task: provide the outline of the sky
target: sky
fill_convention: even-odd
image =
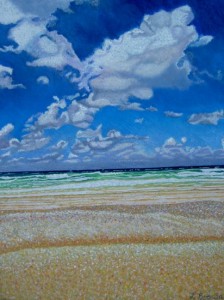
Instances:
[[[0,0],[0,172],[21,171],[139,168],[208,165],[224,165],[224,0],[141,0],[137,1],[129,0],[30,0],[28,5],[26,0]]]

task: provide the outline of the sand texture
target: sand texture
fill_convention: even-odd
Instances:
[[[38,299],[48,300],[88,299],[224,299],[224,185],[198,187],[174,185],[170,184],[165,188],[140,186],[134,189],[124,188],[91,190],[85,193],[66,193],[51,190],[46,198],[46,192],[28,192],[24,195],[20,192],[0,196],[1,213],[0,238],[0,300],[19,299],[29,300]]]

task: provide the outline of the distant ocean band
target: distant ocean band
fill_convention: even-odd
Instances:
[[[36,190],[55,189],[53,190],[61,189],[68,190],[66,189],[78,190],[82,189],[101,188],[131,187],[144,185],[145,186],[173,184],[185,184],[189,185],[213,183],[219,185],[223,184],[224,176],[224,168],[198,168],[196,169],[185,169],[151,170],[108,172],[92,171],[94,172],[69,172],[27,173],[5,173],[0,174],[0,197],[10,193],[28,190]]]

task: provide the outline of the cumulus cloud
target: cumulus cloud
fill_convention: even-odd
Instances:
[[[48,85],[49,83],[49,78],[46,76],[41,76],[37,78],[37,83],[45,85]]]
[[[14,130],[14,125],[10,123],[8,123],[8,124],[1,128],[0,131],[0,149],[3,149],[8,147],[9,145],[9,137],[10,133]]]
[[[61,126],[65,124],[66,118],[62,116],[62,112],[60,115],[60,111],[61,111],[66,107],[66,103],[64,99],[59,101],[53,102],[52,104],[48,106],[46,111],[42,113],[38,114],[29,120],[26,124],[27,130],[32,131],[37,131],[44,130],[49,128],[53,128],[57,129],[61,127]]]
[[[183,116],[183,113],[179,113],[171,111],[165,111],[164,114],[168,117],[174,118],[178,118]]]
[[[93,5],[97,5],[98,4],[98,0],[56,0],[52,1],[38,0],[39,1],[34,0],[30,0],[28,6],[26,0],[11,0],[20,10],[27,14],[32,14],[38,16],[42,18],[49,18],[51,14],[52,14],[58,9],[60,9],[66,11],[68,10],[71,2],[75,2],[76,4],[80,5],[86,2],[87,2]]]
[[[75,53],[71,45],[68,41],[63,35],[59,35],[56,31],[49,32],[46,27],[47,21],[32,19],[24,19],[16,26],[11,29],[9,33],[9,38],[15,42],[16,42],[18,46],[13,48],[9,48],[9,51],[20,53],[21,51],[25,51],[31,55],[35,59],[32,61],[26,63],[30,66],[37,67],[44,66],[54,68],[59,70],[63,69],[67,65],[68,65],[75,69],[79,70],[82,65],[79,59]]]
[[[97,162],[103,161],[107,160],[108,154],[112,161],[122,160],[128,160],[132,156],[138,157],[137,156],[143,155],[141,151],[138,148],[139,144],[135,141],[144,140],[149,137],[142,137],[131,135],[124,135],[120,132],[116,130],[109,130],[105,137],[102,134],[102,124],[95,129],[96,130],[91,129],[83,130],[78,131],[76,137],[76,141],[72,148],[72,154],[75,155],[75,158],[83,159],[88,157],[92,163],[97,157]]]
[[[14,84],[13,81],[12,77],[13,73],[13,69],[12,68],[1,65],[0,66],[0,89],[12,89],[19,88],[23,88],[25,87],[21,84]]]
[[[98,0],[58,0],[52,1],[38,0],[40,1],[30,0],[28,6],[26,0],[0,0],[0,24],[6,25],[11,24],[17,24],[10,30],[8,38],[17,43],[17,48],[11,45],[7,46],[3,46],[0,50],[2,52],[13,52],[18,53],[25,51],[35,58],[34,60],[27,63],[29,66],[38,67],[45,66],[62,70],[66,64],[79,71],[82,65],[74,51],[71,44],[63,35],[59,35],[56,31],[48,31],[47,26],[52,19],[53,21],[56,17],[51,15],[58,9],[68,10],[71,2],[73,2],[79,5],[87,2],[93,5],[98,5]]]
[[[17,23],[20,19],[24,18],[25,15],[24,14],[12,1],[8,0],[0,0],[0,24],[6,25],[11,24]]]
[[[72,46],[64,36],[60,35],[55,31],[49,32],[46,31],[44,36],[38,37],[37,41],[37,47],[35,52],[32,45],[32,47],[26,51],[32,53],[32,55],[37,57],[37,59],[31,62],[26,63],[30,66],[37,67],[45,66],[61,70],[67,65],[77,70],[81,69],[82,65],[79,59],[73,50]],[[38,52],[34,55],[37,50]]]
[[[163,147],[176,146],[177,144],[176,140],[172,137],[168,138],[165,142]]]
[[[67,73],[66,77],[90,94],[84,99],[78,100],[74,97],[62,99],[55,98],[53,103],[48,106],[45,111],[34,116],[26,123],[27,133],[19,140],[15,138],[10,139],[6,134],[0,143],[4,140],[4,149],[8,147],[18,153],[33,151],[49,145],[50,138],[44,135],[46,129],[58,129],[66,125],[71,125],[86,130],[79,130],[71,152],[68,159],[79,162],[92,162],[104,161],[108,154],[116,162],[126,161],[128,163],[135,161],[148,162],[149,156],[144,151],[140,144],[141,137],[130,135],[124,135],[116,130],[112,130],[103,136],[101,125],[95,130],[88,128],[92,122],[96,113],[105,106],[117,106],[121,109],[143,110],[139,102],[129,102],[129,98],[133,97],[143,100],[152,98],[154,88],[186,88],[191,82],[188,76],[191,71],[190,63],[185,55],[185,50],[190,46],[203,46],[211,41],[211,37],[199,37],[194,26],[190,25],[193,18],[193,14],[189,6],[184,6],[169,12],[161,11],[152,15],[146,15],[139,27],[122,34],[118,40],[106,40],[102,48],[95,51],[92,56],[81,62],[67,39],[55,31],[48,31],[47,26],[51,14],[58,8],[65,10],[69,7],[71,1],[65,0],[48,1],[45,6],[41,5],[43,0],[38,1],[31,0],[28,6],[26,0],[0,0],[0,4],[8,5],[12,12],[12,16],[2,16],[0,11],[0,21],[4,24],[17,23],[9,32],[9,38],[17,45],[6,47],[2,51],[11,51],[18,53],[25,51],[32,57],[27,64],[33,67],[40,67],[45,66],[61,70],[67,65],[80,72],[80,78],[76,75]],[[184,136],[179,143],[173,138],[167,139],[162,147],[157,150],[158,157],[173,157],[174,161],[178,157],[201,156],[206,157],[210,149],[189,149],[183,145],[187,140]],[[54,150],[53,155],[32,158],[33,163],[65,160],[61,153],[68,145],[66,141],[60,140],[49,149]],[[23,87],[12,83],[12,68],[2,70],[5,79],[1,81],[1,67],[0,70],[0,85],[10,88]],[[48,84],[50,79],[41,75],[36,81],[41,84]],[[181,113],[167,111],[167,117],[181,117]],[[192,115],[188,121],[193,124],[197,124],[201,119]],[[156,107],[151,106],[145,109],[152,112],[159,111]],[[76,4],[82,4],[86,0],[76,0]],[[24,161],[25,158],[16,158],[18,163]],[[140,118],[135,121],[140,124],[144,120]],[[215,117],[221,119],[220,114]]]
[[[144,141],[148,138],[131,135],[125,135],[115,129],[109,130],[105,136],[102,133],[102,125],[100,125],[95,129],[89,128],[85,130],[79,130],[76,135],[76,141],[70,149],[72,151],[67,155],[64,150],[65,148],[69,149],[68,142],[64,140],[60,140],[54,145],[48,148],[48,152],[46,154],[47,148],[44,149],[44,154],[33,156],[29,155],[28,152],[40,149],[49,144],[49,138],[44,136],[43,131],[37,132],[32,131],[22,137],[20,141],[14,138],[10,140],[10,144],[9,151],[0,155],[0,161],[6,163],[7,168],[13,167],[13,170],[17,169],[35,170],[51,168],[66,168],[98,168],[120,166],[128,166],[130,162],[134,164],[140,160],[142,161],[148,157],[140,145],[140,140]],[[16,152],[16,156],[11,155]],[[52,153],[48,153],[51,149]],[[26,151],[26,155],[22,153]]]
[[[191,70],[191,66],[184,53],[185,49],[192,43],[198,41],[199,37],[194,26],[189,25],[193,18],[193,14],[189,6],[183,6],[176,9],[171,12],[161,11],[152,15],[145,15],[145,16],[140,26],[121,35],[119,39],[115,40],[111,40],[107,39],[104,43],[102,49],[97,49],[94,54],[85,61],[85,67],[79,83],[80,88],[92,89],[94,92],[93,100],[104,99],[110,102],[116,101],[116,104],[124,107],[131,95],[140,99],[150,99],[153,95],[153,88],[161,87],[173,87],[182,88],[187,87],[190,83],[188,76]]]
[[[66,117],[66,123],[80,128],[87,128],[92,122],[95,114],[98,110],[99,109],[86,105],[85,99],[84,101],[79,101],[73,100],[71,104],[68,107],[67,111],[62,114],[62,117]]]
[[[223,119],[224,119],[224,110],[219,110],[221,111],[217,111],[210,113],[206,113],[192,114],[188,120],[189,123],[193,125],[199,125],[197,124],[206,125],[218,125],[218,122]]]
[[[61,99],[61,100],[54,96],[54,102],[47,107],[46,111],[45,111],[34,116],[29,119],[26,124],[26,130],[33,132],[43,131],[47,129],[58,129],[66,125],[71,125],[76,127],[85,129],[89,127],[93,120],[95,114],[99,109],[89,105],[88,102],[89,97],[79,101],[75,100],[70,100],[66,101],[66,99]]]
[[[17,22],[20,20],[30,16],[34,17],[38,17],[47,19],[50,18],[53,13],[58,9],[65,10],[63,11],[68,11],[71,2],[75,2],[76,4],[80,5],[87,2],[93,5],[98,5],[98,0],[58,0],[50,1],[40,0],[38,1],[34,0],[30,0],[28,6],[26,0],[0,0],[0,8],[1,6],[0,15],[0,23],[5,25],[18,23]]]
[[[102,124],[98,126],[95,130],[90,128],[85,130],[79,130],[76,135],[77,138],[80,139],[84,138],[85,139],[94,139],[100,137],[102,140]]]
[[[37,150],[42,148],[48,144],[50,140],[50,138],[49,137],[45,137],[43,131],[38,131],[34,132],[29,132],[28,134],[24,135],[20,143],[19,144],[19,152],[27,152]]]
[[[186,137],[181,137],[181,143],[179,143],[172,137],[165,141],[162,147],[155,148],[155,155],[153,158],[154,163],[160,166],[171,166],[198,165],[221,164],[224,158],[224,149],[213,149],[209,146],[203,147],[198,146],[196,147],[191,147],[183,145],[188,141]]]
[[[9,50],[19,53],[25,51],[35,58],[27,63],[30,66],[36,67],[45,66],[55,68],[61,70],[67,65],[81,72],[80,79],[75,76],[69,76],[70,80],[79,84],[79,89],[86,88],[88,91],[93,90],[92,97],[89,101],[88,105],[93,107],[101,108],[105,106],[118,106],[122,109],[139,110],[143,110],[140,104],[136,102],[129,103],[128,98],[132,96],[142,99],[150,99],[153,95],[153,88],[160,87],[177,87],[181,88],[189,85],[191,81],[187,78],[191,70],[190,65],[184,53],[185,49],[193,42],[197,41],[199,37],[194,26],[189,25],[193,18],[193,14],[189,6],[184,6],[169,12],[161,11],[152,15],[145,15],[144,19],[139,27],[129,31],[120,36],[119,40],[106,40],[102,48],[96,50],[94,54],[83,62],[81,62],[73,50],[72,46],[64,36],[60,35],[55,31],[49,32],[46,27],[49,20],[45,18],[38,19],[26,17],[10,30],[9,38],[19,45],[13,48],[8,47]],[[21,0],[13,4],[28,13],[40,15],[39,9],[42,9],[40,3],[34,5],[33,0],[28,7],[23,0]],[[48,10],[53,12],[56,7],[63,9],[69,5],[70,1],[65,1],[59,0],[46,5],[45,13],[49,14]],[[81,4],[86,1],[78,1],[77,3]],[[148,110],[155,111],[153,107]],[[41,80],[42,84],[47,80]]]
[[[28,152],[37,150],[42,148],[48,144],[50,140],[50,138],[44,136],[44,132],[42,131],[31,131],[28,133],[23,135],[20,141],[18,138],[13,138],[8,141],[8,146],[11,152],[11,153],[20,152]]]
[[[61,141],[57,142],[57,144],[53,146],[52,147],[53,150],[62,150],[64,149],[68,146],[68,142],[64,140],[59,140]]]
[[[66,64],[77,70],[80,70],[82,64],[72,48],[72,46],[64,36],[60,35],[55,31],[48,31],[47,26],[52,19],[53,21],[56,17],[51,15],[58,9],[61,9],[66,11],[69,10],[70,3],[73,2],[79,5],[87,2],[93,5],[98,5],[98,0],[58,0],[52,1],[38,0],[40,1],[30,0],[28,6],[26,0],[0,0],[0,24],[8,25],[9,24],[16,24],[10,31],[8,37],[18,45],[17,47],[11,46],[5,46],[0,49],[1,52],[7,52],[9,51],[19,53],[24,50],[36,59],[27,63],[30,66],[39,67],[44,66],[59,69],[63,69]]]
[[[166,139],[163,145],[163,148],[168,148],[176,146],[179,146],[177,147],[181,146],[187,142],[187,138],[186,137],[182,137],[181,139],[181,143],[178,143],[175,138],[171,137],[167,139]]]
[[[81,153],[85,153],[97,151],[109,149],[110,148],[118,142],[119,140],[128,138],[126,136],[122,136],[120,132],[115,130],[112,130],[108,132],[106,137],[102,137],[102,125],[100,125],[96,130],[88,129],[85,131],[78,131],[77,134],[77,138],[76,142],[73,147],[72,152],[75,154]]]

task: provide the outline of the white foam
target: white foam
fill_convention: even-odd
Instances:
[[[49,179],[56,179],[54,180],[58,179],[62,179],[70,177],[69,176],[67,173],[65,174],[52,174],[46,175],[46,178]]]

